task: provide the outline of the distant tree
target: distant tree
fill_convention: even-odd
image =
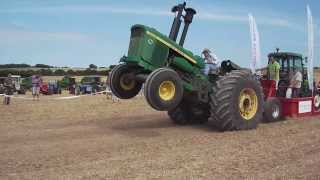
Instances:
[[[32,67],[30,65],[26,64],[0,64],[0,68],[25,68]]]
[[[89,66],[90,69],[97,69],[99,67],[95,66],[97,65],[91,64]]]
[[[11,74],[11,71],[6,69],[5,70],[1,70],[0,73],[0,77],[7,77],[10,72]]]
[[[65,71],[61,69],[57,69],[54,73],[54,75],[61,76],[66,74],[66,72]]]
[[[33,67],[42,68],[52,68],[53,66],[42,64],[37,64]]]
[[[30,69],[26,71],[23,71],[23,75],[21,76],[28,77],[29,77],[37,73],[38,72]]]
[[[74,70],[70,69],[67,71],[67,75],[76,75],[76,72]]]
[[[39,72],[40,74],[44,76],[48,76],[53,75],[53,74],[52,70],[48,69],[41,69]]]
[[[92,69],[87,69],[83,71],[82,70],[82,75],[97,75],[97,71]]]

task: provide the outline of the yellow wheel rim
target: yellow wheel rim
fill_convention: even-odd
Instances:
[[[121,88],[127,91],[132,90],[135,86],[135,81],[128,78],[128,75],[122,75],[120,78],[120,84]]]
[[[258,98],[255,91],[252,89],[243,89],[240,94],[239,101],[239,105],[240,115],[246,120],[251,120],[256,114],[258,110]]]
[[[173,82],[171,81],[165,81],[161,83],[159,87],[159,95],[162,100],[167,101],[172,100],[175,95],[175,86]]]

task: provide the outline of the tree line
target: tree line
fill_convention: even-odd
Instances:
[[[54,68],[54,66],[47,65],[45,64],[35,64],[34,66],[27,64],[23,63],[21,64],[0,64],[0,68],[33,68],[31,67],[38,68]]]
[[[20,75],[23,77],[27,77],[37,74],[44,76],[62,76],[66,75],[75,76],[97,75],[101,75],[105,76],[108,75],[109,71],[110,70],[106,70],[100,71],[90,69],[82,70],[71,70],[73,69],[66,70],[60,69],[53,71],[49,69],[31,70],[33,69],[25,70],[18,70],[2,69],[4,70],[0,70],[0,77],[3,77],[9,75],[7,74]]]
[[[81,69],[83,70],[75,69],[66,69],[68,70],[62,69],[54,69],[55,67],[49,65],[41,64],[37,64],[33,66],[26,64],[0,64],[0,77],[3,77],[9,75],[7,74],[19,75],[23,77],[28,77],[37,74],[44,76],[62,76],[66,75],[75,76],[99,75],[105,76],[108,75],[109,71],[115,66],[111,65],[108,69],[104,68],[103,70],[98,70],[97,66],[93,64],[90,64],[87,69]]]

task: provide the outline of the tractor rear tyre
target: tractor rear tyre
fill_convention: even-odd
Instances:
[[[282,117],[282,109],[280,100],[276,98],[268,98],[264,105],[264,111],[263,116],[264,114],[263,121],[267,123],[280,121]]]
[[[225,76],[221,77],[216,83],[210,96],[211,114],[210,119],[215,127],[216,128],[221,131],[244,130],[253,129],[257,127],[258,123],[262,120],[263,110],[263,94],[262,87],[260,84],[250,72],[243,70],[236,70],[238,71],[233,71]]]
[[[113,68],[109,75],[108,79],[108,83],[111,90],[114,94],[116,96],[121,99],[129,99],[135,96],[140,92],[142,85],[142,83],[136,81],[135,78],[135,72],[136,68],[133,66],[125,64],[120,64]]]
[[[181,102],[180,105],[173,109],[168,111],[168,115],[172,121],[176,124],[181,125],[198,124],[202,124],[207,122],[210,115],[210,113],[209,108],[204,106],[205,105],[193,105],[185,102]]]
[[[172,109],[178,106],[182,99],[183,95],[183,88],[182,81],[178,74],[175,71],[168,68],[159,68],[151,73],[148,77],[145,83],[144,92],[145,97],[149,105],[153,108],[160,111],[167,111]]]

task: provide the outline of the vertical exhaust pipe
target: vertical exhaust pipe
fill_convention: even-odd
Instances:
[[[174,19],[169,36],[170,39],[174,41],[176,41],[178,34],[179,34],[179,30],[181,25],[181,20],[182,14],[186,5],[186,2],[182,3],[184,4],[180,4],[173,7],[171,11],[176,14],[176,17]]]
[[[196,13],[196,11],[194,9],[190,8],[186,8],[185,11],[186,13],[184,17],[184,25],[185,23],[184,27],[183,32],[182,32],[179,44],[181,46],[183,46],[185,41],[189,26],[192,23],[193,17]]]

